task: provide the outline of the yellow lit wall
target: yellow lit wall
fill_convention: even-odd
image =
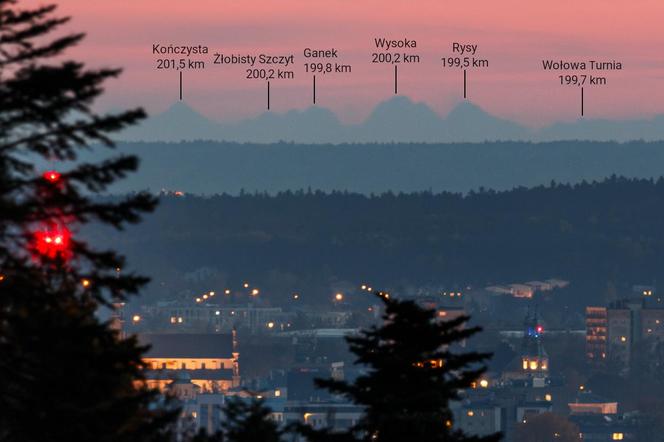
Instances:
[[[186,359],[174,358],[149,358],[143,358],[148,368],[155,370],[164,369],[176,370],[183,369],[191,370],[204,369],[233,369],[233,358],[228,358],[224,359],[220,358],[216,359],[212,358]]]

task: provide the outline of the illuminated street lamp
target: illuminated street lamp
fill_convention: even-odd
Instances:
[[[137,315],[133,315],[132,320],[133,323],[137,323],[141,321],[141,316],[136,314]]]
[[[336,293],[335,295],[335,299],[338,303],[339,302],[343,301],[344,297],[345,296],[341,293]]]

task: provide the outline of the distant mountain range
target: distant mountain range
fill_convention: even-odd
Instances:
[[[281,141],[310,144],[415,142],[420,143],[475,142],[508,140],[513,141],[589,140],[598,141],[664,140],[664,114],[651,119],[633,120],[604,120],[582,119],[568,123],[557,123],[539,130],[533,130],[513,122],[493,116],[476,105],[468,102],[459,103],[444,119],[424,103],[416,103],[404,96],[397,96],[378,105],[364,122],[353,125],[342,124],[335,114],[327,109],[315,106],[301,111],[295,110],[284,113],[266,112],[257,117],[234,123],[222,123],[213,121],[200,114],[183,102],[177,102],[163,113],[152,116],[141,124],[125,131],[118,138],[124,141],[153,141],[176,142],[187,140],[204,140],[261,143],[271,143]]]

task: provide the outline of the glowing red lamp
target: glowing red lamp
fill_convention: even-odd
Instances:
[[[43,173],[43,178],[47,181],[51,183],[56,183],[60,180],[61,176],[62,175],[58,172],[54,170],[50,170]]]
[[[541,334],[544,330],[543,326],[541,325],[537,325],[536,330],[537,334]]]
[[[39,255],[53,259],[59,256],[66,259],[70,256],[71,234],[69,230],[65,227],[61,226],[57,227],[52,227],[34,232],[35,248]]]

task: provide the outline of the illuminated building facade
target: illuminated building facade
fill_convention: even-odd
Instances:
[[[608,315],[606,307],[591,307],[586,307],[586,352],[589,363],[593,365],[603,365],[608,353]]]
[[[568,404],[571,414],[596,414],[603,415],[618,414],[618,404],[617,402],[605,399],[591,392],[582,391],[577,396],[576,400],[573,402]]]
[[[143,360],[147,367],[146,377],[148,386],[165,392],[173,382],[179,379],[187,378],[196,386],[198,392],[207,393],[214,393],[223,392],[240,385],[239,364],[239,355],[235,333],[227,334],[189,334],[185,333],[157,334],[144,334],[139,336],[140,344],[151,345]]]
[[[611,303],[608,307],[598,307],[592,306],[586,308],[586,351],[589,362],[596,366],[605,365],[609,360],[628,369],[635,350],[641,343],[648,342],[652,343],[664,340],[664,310],[658,302],[649,302],[649,294],[653,291],[646,291],[644,297],[623,300]]]

